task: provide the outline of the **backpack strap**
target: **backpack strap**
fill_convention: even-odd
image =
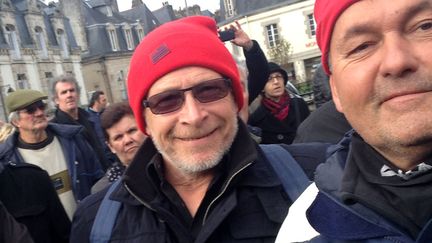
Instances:
[[[120,179],[111,184],[107,192],[104,197],[98,210],[91,230],[90,239],[90,243],[107,243],[110,241],[113,227],[116,221],[117,215],[122,203],[121,202],[112,200],[109,198],[113,191],[120,185],[122,180]]]
[[[288,151],[284,149],[281,145],[275,144],[261,144],[260,146],[263,151],[265,156],[275,172],[278,176],[281,181],[284,188],[290,199],[294,202],[303,192],[311,183],[303,170],[297,162]]]

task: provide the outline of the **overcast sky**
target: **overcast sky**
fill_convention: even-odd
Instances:
[[[180,7],[184,8],[185,6],[185,0],[161,0],[163,1],[155,0],[143,0],[143,1],[151,11],[158,9],[162,7],[162,2],[164,2],[168,1],[168,3],[172,5],[174,9],[178,9]],[[187,0],[187,5],[190,6],[197,4],[201,7],[201,10],[205,10],[207,9],[213,12],[218,9],[219,9],[219,6],[220,0]],[[131,8],[131,4],[132,0],[117,0],[120,12]]]

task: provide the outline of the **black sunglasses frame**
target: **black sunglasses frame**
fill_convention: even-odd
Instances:
[[[153,114],[165,114],[179,110],[183,106],[185,98],[185,91],[192,91],[193,97],[201,103],[208,103],[222,99],[227,96],[232,89],[232,81],[228,78],[221,77],[223,78],[218,78],[202,82],[194,86],[188,88],[176,90],[170,90],[160,93],[154,95],[142,101],[143,108],[149,108]],[[213,82],[216,81],[224,81],[224,93],[220,96],[204,99],[197,94],[200,90],[200,88],[208,86],[209,82]],[[179,102],[177,102],[171,107],[161,111],[158,109],[156,105],[159,102],[152,102],[152,98],[158,97],[165,94],[170,94],[179,95]]]
[[[42,109],[40,110],[45,111],[47,104],[42,101],[39,101],[35,102],[25,108],[20,111],[22,111],[28,114],[33,115],[37,110],[38,109]]]

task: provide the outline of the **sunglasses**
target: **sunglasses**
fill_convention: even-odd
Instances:
[[[184,103],[185,99],[185,92],[190,90],[192,94],[195,99],[202,103],[207,103],[219,100],[227,96],[231,89],[231,80],[226,78],[219,78],[211,80],[205,81],[197,85],[185,89],[175,90],[171,90],[167,91],[154,95],[143,101],[143,106],[146,108],[150,108],[153,114],[164,114],[172,112],[177,110],[181,108]]]
[[[28,106],[24,109],[22,111],[31,115],[33,114],[39,109],[43,111],[45,110],[46,106],[46,104],[42,101],[38,101]]]

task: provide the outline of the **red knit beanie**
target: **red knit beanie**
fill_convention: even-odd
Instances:
[[[182,67],[195,66],[208,68],[232,80],[232,84],[235,100],[240,110],[243,105],[243,94],[236,63],[222,41],[219,40],[217,33],[217,28],[215,20],[209,17],[199,16],[193,16],[166,23],[149,33],[142,41],[135,51],[131,59],[130,68],[128,76],[128,93],[130,105],[134,113],[139,128],[145,133],[145,123],[143,115],[143,107],[142,102],[147,96],[148,91],[155,81],[167,74]]]
[[[335,23],[341,14],[350,6],[361,0],[316,0],[314,10],[314,14],[315,20],[317,24],[317,31],[316,35],[317,43],[322,53],[321,61],[323,66],[324,71],[329,75],[331,74],[329,67],[328,58],[331,38]]]

